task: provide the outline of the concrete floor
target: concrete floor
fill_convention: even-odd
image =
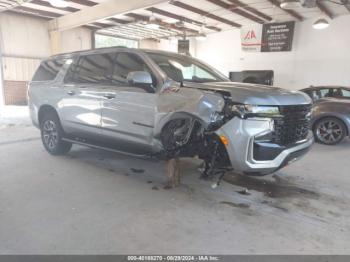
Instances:
[[[182,161],[183,183],[178,189],[164,190],[162,184],[165,180],[164,163],[151,162],[93,149],[75,146],[68,156],[56,157],[48,155],[42,147],[38,130],[26,125],[4,125],[0,127],[0,254],[158,254],[181,253],[202,254],[206,253],[223,254],[349,254],[350,232],[350,219],[349,198],[350,186],[349,169],[350,165],[349,152],[350,142],[346,141],[340,145],[331,147],[316,144],[306,157],[272,176],[261,178],[245,178],[229,175],[219,188],[211,189],[211,183],[198,179],[198,162],[186,159]],[[130,168],[144,169],[144,173],[135,173]],[[239,192],[248,187],[248,195]]]

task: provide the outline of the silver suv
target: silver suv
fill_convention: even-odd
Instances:
[[[173,53],[159,51],[122,48],[108,48],[57,55],[43,61],[34,76],[29,86],[29,104],[32,121],[41,130],[42,142],[47,151],[54,155],[65,154],[70,150],[72,143],[90,146],[139,156],[166,159],[177,157],[197,157],[204,160],[205,166],[204,176],[208,176],[217,170],[232,169],[236,172],[251,175],[264,175],[272,173],[305,154],[313,143],[313,137],[309,129],[311,104],[311,100],[305,93],[266,86],[230,82],[226,77],[208,65],[194,58]]]

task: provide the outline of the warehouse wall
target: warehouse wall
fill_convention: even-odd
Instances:
[[[50,38],[47,21],[42,19],[10,13],[0,13],[0,49],[3,78],[3,95],[4,97],[1,101],[7,104],[24,104],[26,99],[26,88],[27,82],[31,79],[41,60],[51,55]],[[61,52],[68,52],[91,48],[91,34],[89,29],[83,28],[75,28],[75,29],[64,31],[61,35]]]
[[[350,85],[350,36],[349,32],[350,16],[342,16],[331,21],[330,27],[324,30],[315,30],[311,27],[314,20],[308,20],[301,23],[296,23],[296,27],[293,44],[293,50],[289,52],[265,53],[249,53],[241,51],[240,40],[240,30],[232,30],[209,35],[206,41],[200,42],[196,41],[196,56],[214,66],[227,75],[229,71],[254,70],[275,70],[275,85],[295,90],[303,88],[311,85],[334,84]]]
[[[91,35],[91,30],[87,29],[88,28],[78,27],[80,28],[76,28],[64,31],[61,34],[61,53],[70,52],[81,50],[91,49],[92,45],[91,40],[92,40]]]

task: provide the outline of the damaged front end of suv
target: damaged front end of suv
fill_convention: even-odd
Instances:
[[[313,136],[309,129],[311,113],[311,100],[301,92],[292,91],[266,86],[235,83],[226,81],[201,83],[182,81],[176,84],[170,80],[160,94],[155,136],[163,146],[162,155],[168,158],[181,157],[197,157],[204,160],[205,165],[202,177],[210,177],[218,173],[222,174],[227,170],[232,170],[237,173],[249,175],[265,175],[270,174],[297,160],[309,150],[314,141]]]

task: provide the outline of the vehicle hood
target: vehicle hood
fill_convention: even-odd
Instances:
[[[194,88],[211,91],[224,91],[230,93],[233,101],[239,103],[249,104],[256,105],[286,105],[307,104],[311,104],[312,102],[308,95],[302,92],[298,91],[292,91],[280,88],[263,85],[251,84],[240,83],[232,82],[218,82],[202,83],[184,82],[182,86],[189,88]]]

